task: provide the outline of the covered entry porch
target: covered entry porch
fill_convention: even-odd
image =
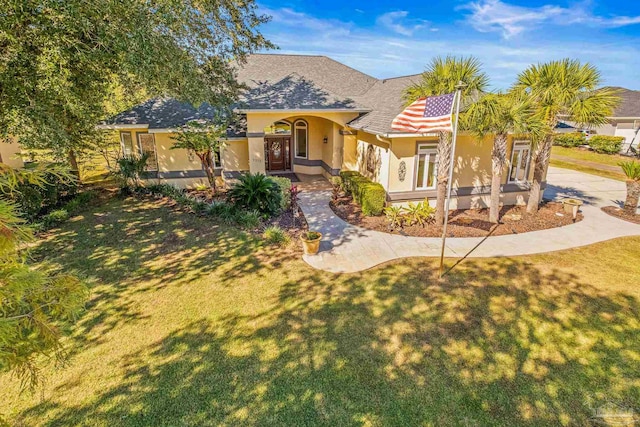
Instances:
[[[353,113],[340,115],[327,113],[319,114],[291,115],[280,117],[276,114],[263,114],[255,117],[251,114],[247,114],[250,163],[250,169],[251,173],[280,174],[290,172],[305,175],[321,175],[329,177],[338,175],[343,166],[345,139],[352,133],[345,128]],[[260,132],[251,132],[255,127],[260,126]]]

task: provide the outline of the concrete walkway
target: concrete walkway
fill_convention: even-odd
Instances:
[[[600,210],[602,206],[621,204],[626,194],[625,183],[566,169],[550,168],[548,175],[549,186],[545,192],[545,198],[575,197],[584,201],[583,211],[584,217],[583,221],[563,227],[520,234],[479,238],[448,238],[445,253],[446,257],[491,257],[524,255],[568,249],[624,236],[640,235],[640,226],[611,217]],[[302,191],[299,202],[311,230],[320,231],[323,235],[319,254],[312,256],[303,256],[304,260],[313,267],[330,272],[343,273],[362,271],[393,259],[419,256],[440,257],[440,238],[411,237],[385,233],[366,229],[348,224],[335,215],[328,205],[332,190]]]

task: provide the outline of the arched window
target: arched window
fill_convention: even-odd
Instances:
[[[291,135],[291,124],[285,121],[278,121],[269,126],[264,129],[265,134],[276,135]]]
[[[307,123],[303,120],[298,120],[294,123],[295,153],[295,157],[302,158],[308,158],[308,127]]]

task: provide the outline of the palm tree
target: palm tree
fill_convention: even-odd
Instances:
[[[529,98],[510,94],[492,93],[486,95],[478,101],[470,105],[461,118],[463,127],[473,133],[477,139],[481,141],[488,135],[493,135],[492,160],[492,175],[489,218],[490,222],[497,223],[499,219],[500,188],[502,183],[502,177],[507,161],[507,141],[509,133],[522,134],[528,133],[535,137],[539,131],[539,127],[532,112],[532,108]]]
[[[541,187],[544,174],[548,166],[554,131],[560,117],[575,122],[580,127],[594,127],[605,123],[619,101],[616,90],[609,88],[597,89],[601,82],[600,72],[590,64],[581,64],[579,60],[564,59],[543,64],[533,65],[518,75],[517,81],[511,90],[530,96],[535,106],[537,115],[544,125],[541,141],[534,147],[534,170],[526,212],[533,213],[537,212],[541,198]]]
[[[640,198],[640,162],[632,161],[626,161],[619,164],[627,177],[626,185],[627,187],[627,194],[624,206],[625,211],[630,214],[635,215],[637,211]]]
[[[433,58],[421,76],[421,80],[404,91],[404,98],[408,105],[421,97],[441,95],[454,92],[458,83],[462,82],[467,85],[462,92],[463,100],[468,99],[470,95],[485,91],[488,85],[488,76],[481,69],[481,64],[475,57],[458,57],[449,56]],[[443,224],[444,218],[445,201],[449,171],[452,143],[452,132],[440,132],[439,136],[438,153],[437,182],[436,223]]]

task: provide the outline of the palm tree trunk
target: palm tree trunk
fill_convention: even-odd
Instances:
[[[538,211],[542,193],[542,182],[544,178],[544,173],[547,168],[550,158],[550,154],[552,142],[552,136],[546,136],[537,151],[534,161],[534,172],[529,193],[529,198],[527,204],[527,213],[536,214]]]
[[[452,133],[448,132],[440,132],[439,142],[437,150],[438,154],[437,181],[437,194],[435,220],[437,225],[443,225],[444,223],[445,202],[447,195],[447,191],[452,145]]]
[[[507,140],[507,134],[497,134],[494,139],[492,150],[492,177],[490,201],[489,221],[493,223],[498,223],[499,219],[501,186],[502,182],[502,176],[506,162]]]
[[[624,211],[628,213],[633,215],[637,213],[638,206],[640,199],[640,181],[632,180],[627,180],[626,183],[627,188],[627,192],[626,199],[624,205]]]

